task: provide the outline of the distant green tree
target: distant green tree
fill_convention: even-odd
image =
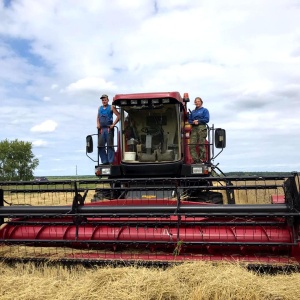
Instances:
[[[12,141],[6,140],[0,142],[0,180],[5,181],[9,180],[16,181],[22,180],[25,181],[34,179],[33,173],[34,169],[39,165],[39,159],[35,158],[32,152],[32,143],[16,140]]]

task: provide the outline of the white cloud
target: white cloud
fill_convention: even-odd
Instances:
[[[44,147],[48,145],[48,142],[44,140],[36,140],[32,142],[33,147],[39,148],[40,147]]]
[[[71,84],[66,87],[66,91],[72,93],[89,91],[93,91],[97,92],[100,90],[113,91],[117,89],[117,87],[111,82],[107,82],[102,78],[90,77],[88,78],[84,78],[77,81]]]
[[[58,125],[55,121],[51,120],[47,120],[39,124],[34,126],[29,130],[32,132],[37,132],[42,133],[51,132],[55,131]]]

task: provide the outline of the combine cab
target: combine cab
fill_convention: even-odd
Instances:
[[[22,252],[22,260],[41,260],[100,263],[119,263],[164,264],[174,262],[203,260],[216,261],[220,260],[249,262],[257,264],[300,265],[299,227],[300,213],[299,178],[297,172],[287,176],[249,177],[226,177],[213,162],[226,145],[225,130],[208,126],[208,136],[205,144],[207,156],[205,162],[194,164],[189,153],[191,128],[187,121],[187,94],[182,98],[178,92],[166,93],[115,95],[113,104],[120,110],[121,118],[119,127],[116,131],[115,160],[112,165],[102,165],[99,159],[99,146],[95,152],[93,137],[97,144],[97,134],[87,136],[87,155],[96,162],[95,173],[99,178],[95,180],[32,182],[0,182],[0,256],[6,260],[19,260]],[[214,148],[220,149],[216,155]],[[96,158],[91,157],[93,151]]]

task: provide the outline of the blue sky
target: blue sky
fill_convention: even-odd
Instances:
[[[2,0],[0,8],[0,100],[1,106],[0,139],[32,141],[34,154],[41,162],[35,172],[35,176],[50,175],[75,175],[76,167],[79,175],[94,174],[94,163],[85,156],[85,136],[96,132],[96,113],[100,103],[99,96],[104,93],[109,95],[111,100],[115,94],[124,93],[170,91],[188,92],[191,98],[201,96],[211,115],[211,126],[226,128],[227,134],[227,147],[216,161],[224,172],[235,171],[289,171],[300,170],[299,137],[300,117],[300,0],[259,0],[247,1],[195,0],[120,1],[92,0],[88,1],[58,0]]]

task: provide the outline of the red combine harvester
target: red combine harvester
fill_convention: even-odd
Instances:
[[[224,129],[207,126],[208,136],[205,144],[207,156],[204,162],[194,164],[189,153],[191,126],[187,123],[188,113],[187,104],[189,100],[187,93],[183,97],[177,92],[126,94],[115,95],[113,102],[120,112],[121,118],[116,132],[115,159],[112,165],[101,165],[98,143],[95,158],[90,157],[93,150],[93,137],[98,142],[98,133],[86,137],[86,150],[88,157],[96,163],[95,170],[98,179],[86,180],[35,182],[0,182],[0,242],[5,252],[0,255],[4,259],[21,259],[13,252],[16,246],[18,254],[25,248],[22,260],[56,259],[61,261],[103,263],[119,262],[151,264],[203,260],[215,261],[226,260],[265,264],[300,264],[299,225],[300,217],[299,178],[297,172],[286,176],[268,176],[226,177],[214,161],[226,146],[226,134]],[[62,194],[73,195],[70,204],[66,199],[59,201]],[[93,199],[86,201],[89,192],[93,193]],[[33,197],[38,195],[38,204],[33,203]],[[35,249],[56,249],[51,251]],[[215,154],[215,148],[221,149]]]

